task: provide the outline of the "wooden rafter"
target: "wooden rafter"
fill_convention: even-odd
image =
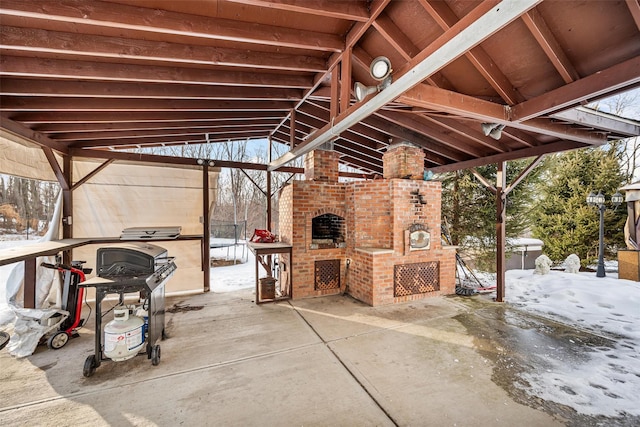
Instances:
[[[596,73],[524,102],[513,107],[511,116],[514,121],[523,121],[546,114],[576,106],[583,101],[591,101],[623,89],[632,87],[640,82],[640,55]]]
[[[435,173],[439,173],[471,168],[499,162],[513,160],[530,157],[536,157],[545,154],[582,148],[587,145],[572,141],[561,141],[540,146],[527,148],[471,160],[462,162],[456,165],[448,165],[433,167],[428,169]]]
[[[27,29],[18,27],[2,26],[0,30],[1,49],[7,54],[14,52],[30,52],[34,55],[43,56],[63,55],[78,60],[87,60],[87,58],[99,58],[136,61],[142,63],[157,63],[166,64],[171,63],[187,65],[200,64],[198,65],[308,72],[322,72],[326,66],[326,61],[321,57],[287,54],[272,52],[251,51],[210,46],[193,45],[124,38],[51,31],[39,29]]]
[[[502,98],[508,105],[513,105],[525,99],[514,89],[512,84],[502,72],[482,47],[478,46],[465,53],[465,56]],[[431,2],[427,0],[420,0],[421,5],[444,31],[448,30],[460,20],[445,2]]]
[[[486,154],[486,150],[482,150],[474,145],[469,144],[469,141],[463,140],[461,136],[453,134],[438,126],[434,126],[432,122],[424,121],[418,116],[414,116],[396,112],[378,111],[376,115],[394,124],[404,127],[427,137],[431,138],[444,146],[448,147],[470,156],[480,157]],[[431,147],[426,147],[427,150],[431,150]]]
[[[54,124],[71,123],[76,124],[99,123],[107,124],[116,123],[131,123],[143,121],[149,123],[199,122],[221,120],[246,120],[255,118],[264,119],[280,119],[283,115],[281,111],[241,110],[243,111],[218,111],[214,112],[186,111],[157,112],[153,113],[147,112],[60,112],[55,113],[47,112],[24,112],[12,114],[11,118],[24,124]]]
[[[59,123],[37,126],[33,129],[45,135],[55,134],[51,136],[60,141],[79,139],[89,139],[97,134],[104,134],[99,136],[106,137],[110,135],[114,137],[131,136],[124,133],[143,132],[149,131],[153,132],[162,131],[167,132],[183,130],[198,130],[205,133],[208,129],[216,129],[236,127],[241,124],[245,127],[253,127],[265,125],[272,127],[278,123],[278,118],[266,118],[257,120],[252,118],[251,122],[243,123],[239,120],[204,121],[144,122],[134,122],[122,123],[116,122],[108,123],[104,122],[96,123]]]
[[[200,99],[221,100],[225,99],[238,100],[289,100],[296,101],[301,99],[303,93],[301,89],[265,87],[246,87],[236,86],[232,87],[172,84],[168,85],[142,85],[135,83],[78,82],[69,80],[52,82],[43,80],[32,81],[27,79],[1,78],[0,83],[0,94],[4,96],[55,97],[116,98],[165,99]]]
[[[27,99],[19,97],[5,97],[0,107],[0,111],[75,111],[79,112],[86,111],[141,111],[171,112],[180,111],[226,111],[259,110],[287,111],[291,109],[292,103],[284,101],[253,100],[249,101],[199,100],[176,99],[170,100],[162,100],[126,98],[115,99],[66,98],[39,97]],[[69,103],[70,99],[74,101]]]
[[[550,30],[541,14],[535,8],[522,16],[522,19],[536,40],[565,82],[567,84],[580,78],[578,73],[551,31]]]
[[[292,11],[307,14],[356,21],[367,21],[369,14],[365,2],[361,1],[337,1],[323,0],[305,1],[301,2],[293,0],[239,0],[240,3],[281,10]],[[227,0],[232,2],[238,0]]]
[[[504,106],[472,97],[422,84],[412,88],[399,97],[401,101],[409,105],[425,108],[435,111],[443,111],[451,114],[474,119],[481,121],[502,124],[519,129],[589,144],[601,144],[607,141],[604,135],[591,133],[583,130],[570,128],[544,119],[535,119],[522,122],[509,120],[512,115],[511,110]]]
[[[42,2],[34,0],[3,0],[0,10],[0,15],[46,20],[51,23],[76,24],[177,36],[184,36],[212,40],[220,40],[313,50],[330,51],[341,51],[344,47],[342,40],[335,35],[308,31],[300,31],[283,27],[276,27],[255,23],[251,24],[225,19],[183,14],[175,12],[149,13],[149,9],[134,6],[120,5],[115,9],[111,3],[96,1],[89,3],[78,0],[70,0],[63,3]]]
[[[244,86],[295,88],[305,89],[311,87],[312,83],[311,79],[305,76],[284,74],[264,73],[236,72],[190,68],[108,63],[100,62],[89,62],[9,56],[3,55],[0,59],[0,76],[7,76],[31,78],[42,78],[70,80],[94,80],[116,82],[158,83],[173,84],[177,83],[205,85]]]
[[[640,31],[640,2],[637,0],[625,0],[630,12],[631,13],[634,20],[639,31]]]

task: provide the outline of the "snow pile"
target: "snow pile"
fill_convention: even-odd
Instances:
[[[517,306],[521,309],[574,326],[611,340],[612,345],[592,348],[586,351],[582,360],[565,360],[554,358],[552,353],[547,361],[550,365],[546,371],[523,374],[523,378],[531,385],[527,392],[541,398],[569,406],[581,414],[617,417],[628,415],[640,416],[638,401],[640,394],[640,291],[640,283],[617,279],[614,274],[600,279],[593,273],[570,274],[552,270],[548,275],[535,275],[529,270],[513,270],[507,272],[505,294],[507,302]]]

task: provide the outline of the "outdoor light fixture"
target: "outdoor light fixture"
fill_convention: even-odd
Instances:
[[[376,80],[382,82],[378,85],[374,86],[367,86],[357,81],[354,86],[354,90],[355,96],[358,102],[366,98],[367,96],[381,91],[388,87],[392,82],[392,78],[391,74],[392,70],[391,64],[389,59],[383,56],[379,56],[373,60],[370,66],[370,75]]]
[[[391,64],[389,59],[383,56],[379,56],[373,60],[370,66],[370,73],[373,78],[379,81],[383,81],[390,75],[392,71]]]
[[[213,167],[215,164],[216,163],[212,160],[202,159],[200,158],[196,160],[197,164],[201,166],[205,165],[205,164],[211,167]]]
[[[355,96],[358,101],[361,101],[369,95],[378,92],[378,90],[377,86],[366,86],[360,82],[356,82],[354,86],[354,88]]]
[[[597,194],[590,192],[586,199],[588,205],[592,207],[598,207],[599,211],[599,247],[596,277],[602,278],[606,276],[604,265],[604,212],[606,208],[605,202],[606,202],[605,196],[599,191]],[[612,205],[615,211],[621,204],[624,200],[623,196],[617,191],[611,198]]]
[[[624,201],[624,197],[623,196],[620,192],[616,192],[611,198],[611,201],[614,207],[615,208],[619,207]]]
[[[483,132],[485,136],[489,136],[496,140],[500,140],[502,131],[505,127],[505,125],[494,123],[482,123],[481,126]]]

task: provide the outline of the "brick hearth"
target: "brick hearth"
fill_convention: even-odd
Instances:
[[[293,261],[285,258],[281,261],[291,266],[293,275],[293,294],[295,298],[326,295],[346,292],[357,299],[374,306],[455,293],[455,248],[443,247],[440,240],[441,192],[440,182],[427,182],[422,180],[424,155],[420,148],[404,143],[389,147],[384,156],[384,179],[343,183],[338,182],[338,152],[317,150],[308,155],[305,165],[306,181],[295,181],[280,191],[280,239],[293,245]],[[329,213],[345,220],[335,222],[344,228],[344,247],[319,247],[313,242],[312,229],[313,218]],[[431,237],[428,248],[410,245],[410,228],[429,232]],[[326,275],[337,273],[335,279]],[[318,276],[322,281],[318,287]]]

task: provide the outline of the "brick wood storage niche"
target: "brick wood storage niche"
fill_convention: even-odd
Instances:
[[[279,206],[279,233],[282,241],[293,245],[292,282],[294,298],[347,293],[359,300],[374,306],[414,300],[436,295],[453,294],[455,290],[455,248],[443,246],[440,240],[441,192],[440,182],[423,180],[424,154],[420,148],[407,143],[400,143],[389,147],[383,157],[385,178],[342,183],[338,181],[339,152],[316,150],[307,155],[305,166],[305,180],[292,182],[281,190]],[[412,247],[410,237],[413,230],[420,230],[423,236],[430,237],[428,246]],[[288,264],[292,260],[282,259]]]

